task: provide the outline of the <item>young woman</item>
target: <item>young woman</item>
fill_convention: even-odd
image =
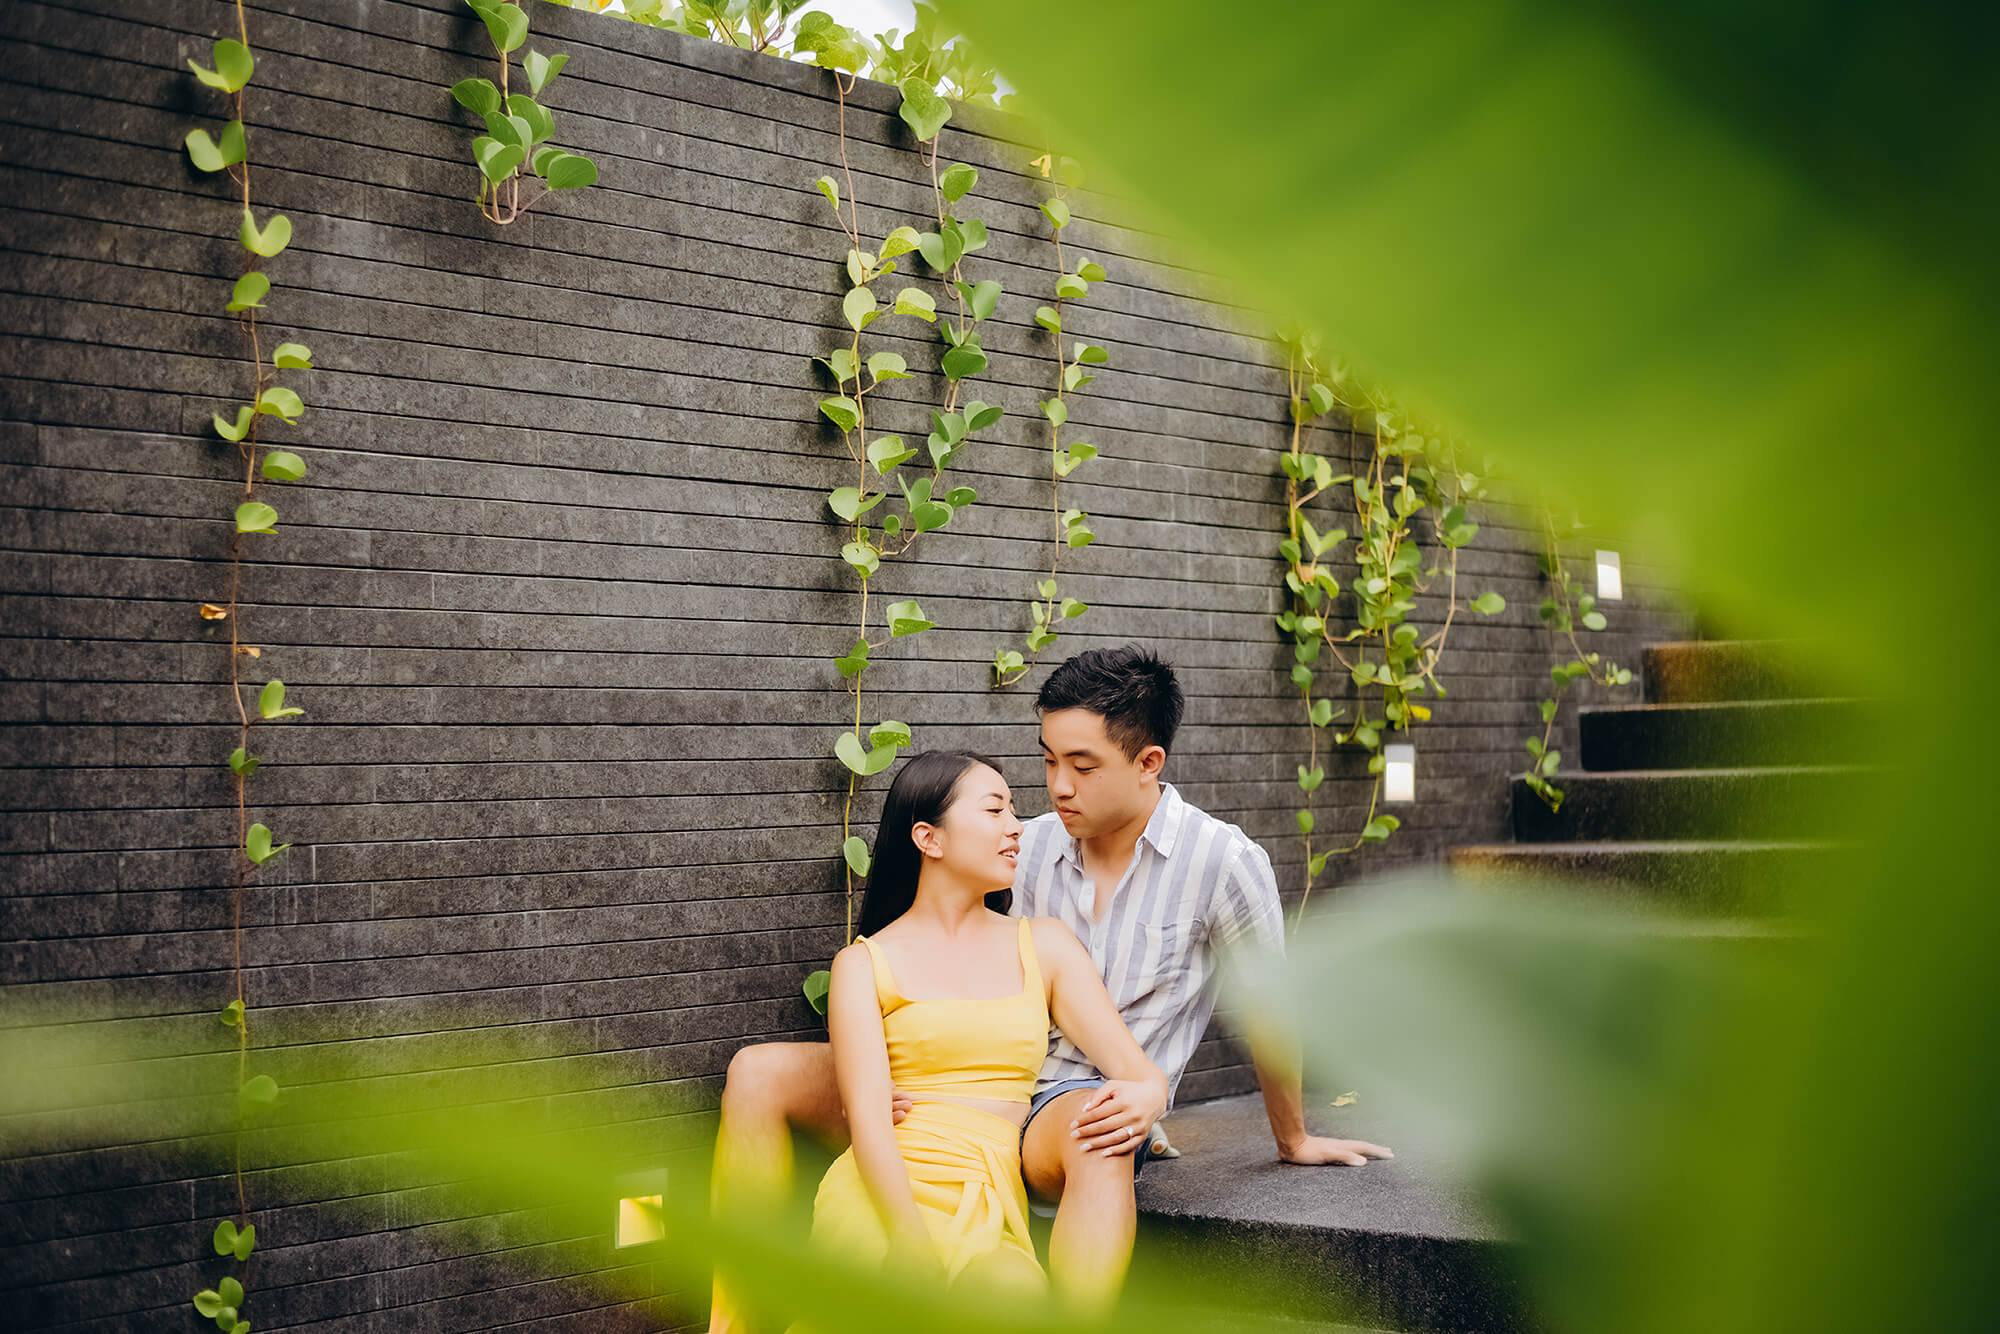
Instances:
[[[897,774],[885,804],[857,940],[834,959],[828,1012],[836,1077],[853,1142],[822,1180],[815,1203],[813,1237],[838,1253],[870,1264],[891,1260],[958,1279],[1039,1286],[1044,1280],[1028,1237],[1019,1135],[1046,1054],[1051,1020],[1110,1078],[1140,1082],[1150,1093],[1125,1133],[1143,1136],[1166,1106],[1166,1080],[1125,1028],[1088,953],[1068,928],[1053,918],[1017,919],[1003,914],[1023,830],[996,764],[971,752],[927,752],[911,757]],[[913,1103],[900,1126],[892,1120],[892,1088]]]

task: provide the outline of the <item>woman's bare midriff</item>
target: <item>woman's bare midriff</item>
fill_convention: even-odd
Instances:
[[[1028,1105],[1017,1101],[984,1099],[926,1094],[913,1099],[914,1103],[933,1102],[949,1103],[968,1107],[995,1115],[1017,1126],[1025,1125],[1028,1115]]]

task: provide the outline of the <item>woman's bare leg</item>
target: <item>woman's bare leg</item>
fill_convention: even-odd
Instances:
[[[1049,1269],[1053,1282],[1092,1316],[1108,1310],[1115,1300],[1130,1263],[1136,1229],[1133,1159],[1128,1156],[1107,1156],[1086,1152],[1067,1130],[1095,1089],[1078,1089],[1055,1097],[1030,1123],[1023,1142],[1023,1172],[1029,1191],[1059,1204],[1050,1238]]]
[[[712,1170],[711,1205],[716,1213],[780,1208],[789,1193],[793,1171],[792,1128],[807,1132],[837,1150],[845,1147],[849,1136],[835,1080],[829,1043],[767,1043],[743,1048],[734,1055],[727,1070]],[[741,1322],[719,1281],[713,1291],[710,1331],[715,1334],[738,1330]]]

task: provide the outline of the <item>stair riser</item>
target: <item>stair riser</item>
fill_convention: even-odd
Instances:
[[[1642,652],[1647,702],[1670,703],[1792,699],[1825,694],[1825,687],[1812,681],[1804,665],[1792,657],[1799,651],[1786,645],[1727,641],[1719,642],[1651,645]]]
[[[1146,1266],[1164,1273],[1202,1274],[1204,1303],[1225,1310],[1243,1310],[1422,1334],[1527,1334],[1531,1327],[1512,1249],[1504,1243],[1408,1236],[1394,1233],[1341,1231],[1218,1219],[1147,1218],[1136,1250]],[[1144,1283],[1144,1272],[1134,1272],[1133,1282]]]
[[[1651,710],[1583,710],[1579,717],[1582,768],[1593,771],[1836,764],[1854,762],[1867,711],[1862,703],[1843,700],[1813,700],[1769,705]]]
[[[1519,778],[1511,794],[1514,838],[1523,843],[1596,840],[1715,839],[1787,840],[1832,837],[1853,826],[1851,822],[1863,785],[1859,775],[1849,772],[1830,774],[1758,774],[1739,777],[1712,775],[1651,779],[1558,774],[1553,783],[1565,793],[1560,809],[1555,812]]]

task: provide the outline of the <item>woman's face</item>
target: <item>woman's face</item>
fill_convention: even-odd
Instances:
[[[1009,787],[999,773],[984,764],[971,764],[959,778],[937,824],[917,824],[912,832],[929,866],[940,866],[964,883],[980,887],[983,894],[1010,887],[1014,879],[1023,825],[1014,814]]]

